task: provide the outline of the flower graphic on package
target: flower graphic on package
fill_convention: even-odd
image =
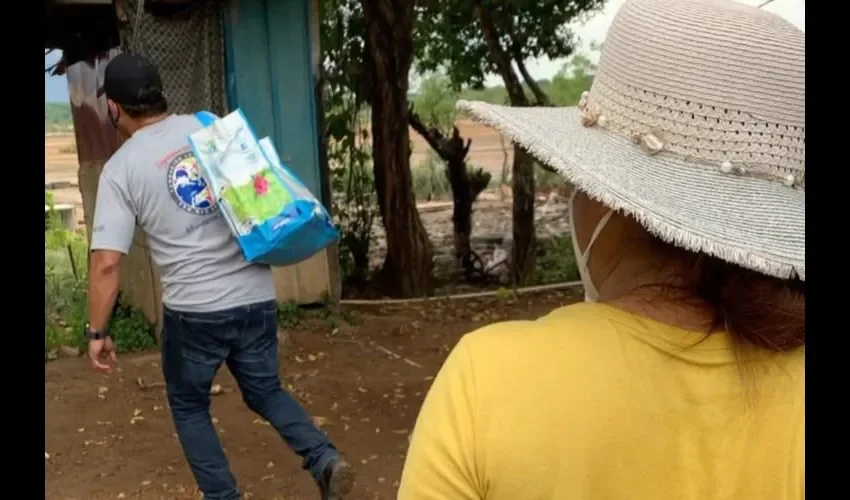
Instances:
[[[221,192],[222,199],[227,203],[237,220],[243,223],[249,219],[253,219],[257,225],[281,214],[293,201],[292,197],[270,168],[264,168],[250,176],[244,183],[236,184],[231,184],[229,188]]]
[[[269,182],[263,174],[257,173],[253,178],[253,183],[255,191],[258,196],[263,196],[268,192],[269,188]]]

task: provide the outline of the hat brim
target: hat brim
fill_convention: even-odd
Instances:
[[[469,113],[473,119],[495,128],[541,161],[556,169],[578,188],[607,206],[631,215],[651,232],[667,242],[692,251],[705,253],[735,264],[775,277],[805,279],[805,192],[775,182],[726,174],[706,166],[696,165],[663,153],[651,156],[628,138],[596,128],[583,127],[578,108],[527,107],[518,108],[461,100],[456,104],[459,110]]]

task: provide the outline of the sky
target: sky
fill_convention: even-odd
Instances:
[[[616,12],[625,0],[608,0],[604,10],[591,18],[584,24],[573,26],[573,30],[581,42],[580,52],[587,52],[591,42],[602,42]],[[805,31],[805,0],[775,0],[763,8],[784,18]],[[543,58],[527,62],[527,66],[532,76],[536,79],[549,79],[556,74],[565,62],[565,60],[550,60]],[[68,91],[65,77],[49,77],[45,75],[45,102],[68,102]],[[57,62],[61,55],[57,50],[45,57],[45,68]],[[502,84],[500,77],[492,75],[485,82],[489,86]],[[754,6],[761,4],[765,0],[737,0]]]
[[[603,11],[595,15],[582,25],[576,25],[572,27],[573,32],[577,35],[581,43],[578,52],[589,52],[591,42],[603,42],[608,29],[616,13],[625,0],[608,0]],[[766,5],[763,9],[778,15],[805,31],[805,0],[775,0]],[[562,59],[554,61],[542,58],[530,62],[526,64],[531,75],[536,79],[549,79],[557,73],[566,61]],[[492,75],[485,82],[487,86],[503,85],[500,77]],[[736,0],[746,4],[756,6],[762,4],[765,0]],[[593,60],[596,54],[589,54]]]

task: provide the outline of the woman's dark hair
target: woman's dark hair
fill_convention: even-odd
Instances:
[[[777,352],[788,351],[805,345],[805,282],[797,279],[781,279],[765,275],[704,254],[698,254],[674,247],[658,240],[669,251],[679,253],[678,257],[691,264],[690,276],[684,276],[686,285],[714,309],[712,331],[719,329],[726,330],[740,346],[755,346]]]
[[[702,298],[716,308],[715,317],[716,327],[724,326],[737,342],[750,344],[774,351],[788,351],[805,345],[805,282],[794,279],[779,279],[733,265],[713,257],[699,256],[695,267],[697,291]]]
[[[143,104],[122,104],[121,109],[130,117],[135,119],[146,118],[160,115],[168,112],[168,104],[161,90],[156,88],[144,88],[138,97],[139,101]]]

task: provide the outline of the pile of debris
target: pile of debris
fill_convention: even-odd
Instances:
[[[473,229],[471,241],[472,250],[481,257],[484,262],[485,270],[497,280],[507,282],[508,278],[507,260],[513,243],[512,234],[512,209],[510,200],[483,200],[475,203],[473,217]],[[435,277],[440,278],[456,274],[453,252],[452,203],[446,202],[425,204],[420,207],[421,218],[434,248]],[[544,242],[553,238],[569,234],[567,201],[560,192],[552,191],[547,195],[539,196],[535,208],[535,224],[538,241]],[[384,231],[380,221],[376,221],[373,231],[370,259],[370,266],[375,269],[382,264],[386,251],[386,241]]]

